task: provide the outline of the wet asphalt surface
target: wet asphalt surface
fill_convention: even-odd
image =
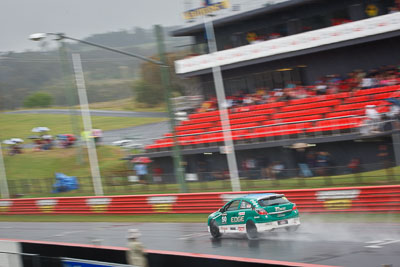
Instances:
[[[251,258],[287,261],[327,265],[356,267],[381,266],[386,263],[394,267],[400,265],[400,224],[392,223],[326,223],[315,221],[308,221],[301,226],[297,232],[289,233],[284,230],[278,230],[264,234],[257,240],[248,240],[244,234],[226,235],[217,240],[212,239],[207,231],[206,225],[202,223],[42,223],[0,222],[0,238],[8,238],[43,241],[75,243],[125,247],[127,230],[131,228],[139,228],[142,234],[140,239],[147,249],[200,253]]]

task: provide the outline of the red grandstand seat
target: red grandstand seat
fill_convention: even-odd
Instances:
[[[314,127],[311,127],[306,131],[309,132],[330,131],[354,128],[359,126],[361,122],[361,118],[357,117],[352,117],[348,118],[330,119],[328,120],[318,121]]]
[[[286,103],[284,102],[274,102],[270,103],[262,104],[254,106],[254,110],[260,110],[265,109],[278,108],[286,105]]]
[[[367,95],[368,96],[357,96],[348,98],[344,100],[345,105],[346,104],[351,103],[363,102],[372,100],[371,99],[371,96]]]
[[[274,120],[275,119],[280,119],[293,117],[300,116],[314,115],[318,114],[322,114],[327,113],[331,111],[331,108],[329,107],[322,107],[324,108],[319,108],[303,110],[290,112],[282,113],[280,113],[273,115]]]
[[[373,95],[373,98],[376,100],[382,100],[392,97],[392,94],[394,93],[390,92],[385,92],[387,93],[382,93]]]
[[[325,115],[326,118],[341,117],[354,115],[357,116],[361,116],[365,115],[365,109],[360,109],[358,110],[342,111],[329,113]]]
[[[259,126],[259,124],[257,123],[245,123],[243,124],[239,124],[231,125],[231,129],[236,129],[247,128]]]
[[[243,139],[248,138],[249,134],[249,130],[238,130],[230,132],[232,133],[232,139],[235,140],[239,140]]]
[[[201,118],[206,117],[217,116],[219,115],[219,111],[217,110],[213,111],[212,111],[200,113],[191,114],[187,117],[189,117],[189,119]]]
[[[311,115],[309,116],[304,116],[288,118],[285,118],[281,120],[282,123],[293,122],[305,121],[312,120],[316,120],[321,119],[324,117],[321,115]]]

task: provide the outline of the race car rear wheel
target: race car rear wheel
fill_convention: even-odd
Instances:
[[[248,221],[246,224],[246,231],[248,239],[257,239],[258,237],[258,233],[257,228],[254,222],[252,221]]]
[[[215,221],[211,221],[210,224],[210,232],[213,238],[218,238],[222,235],[221,234],[219,230],[219,228],[216,222]]]
[[[284,228],[287,229],[285,230],[289,232],[293,232],[297,231],[298,227],[299,229],[299,225],[294,225],[296,226],[291,226]]]

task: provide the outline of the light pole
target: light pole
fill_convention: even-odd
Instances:
[[[240,191],[241,189],[239,176],[234,146],[230,124],[228,111],[226,105],[226,99],[221,70],[220,66],[214,66],[212,70],[215,87],[219,109],[219,113],[223,132],[224,142],[224,149],[227,156],[227,160],[230,176],[231,181],[232,191]],[[204,16],[204,21],[205,27],[209,50],[210,54],[217,52],[217,47],[215,37],[214,29],[212,20],[209,18],[208,22]]]
[[[30,35],[30,39],[35,40],[40,40],[44,38],[49,35],[55,36],[57,40],[62,40],[66,39],[78,42],[103,49],[120,54],[138,59],[155,64],[160,66],[161,72],[161,76],[163,85],[165,92],[165,100],[167,104],[168,111],[170,123],[170,129],[173,135],[173,153],[174,171],[178,181],[180,184],[180,188],[181,192],[187,192],[187,188],[185,182],[184,171],[182,167],[182,160],[179,145],[177,141],[175,129],[175,120],[171,102],[170,97],[170,88],[169,71],[169,67],[166,63],[166,60],[164,54],[164,46],[161,34],[161,26],[156,26],[157,35],[157,39],[161,61],[156,60],[136,54],[116,49],[91,42],[86,41],[67,36],[62,33],[37,33]]]
[[[1,138],[0,141],[0,185],[1,197],[4,198],[9,198],[9,192],[7,180],[3,155],[2,147],[1,142]]]
[[[49,35],[53,35],[57,38],[54,39],[60,44],[58,49],[61,67],[63,74],[65,95],[66,95],[69,108],[70,120],[72,131],[79,141],[80,132],[78,124],[77,118],[74,113],[74,109],[73,107],[75,103],[74,98],[75,93],[71,82],[68,78],[69,69],[68,64],[67,53],[64,41],[59,35],[53,34],[36,33],[29,36],[29,40],[38,41],[45,39]],[[80,165],[82,162],[82,152],[80,146],[77,149],[77,161]]]

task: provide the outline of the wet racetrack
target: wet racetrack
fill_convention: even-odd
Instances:
[[[142,234],[141,240],[148,249],[199,253],[286,261],[341,266],[363,266],[381,266],[385,264],[392,264],[392,266],[400,266],[400,224],[392,223],[324,223],[316,221],[306,221],[295,234],[281,230],[264,234],[257,240],[250,241],[243,235],[224,235],[220,240],[213,240],[207,231],[205,224],[197,223],[45,223],[18,223],[4,222],[0,223],[0,237],[5,238],[90,244],[98,244],[110,246],[125,246],[127,228],[137,228],[141,230]]]

